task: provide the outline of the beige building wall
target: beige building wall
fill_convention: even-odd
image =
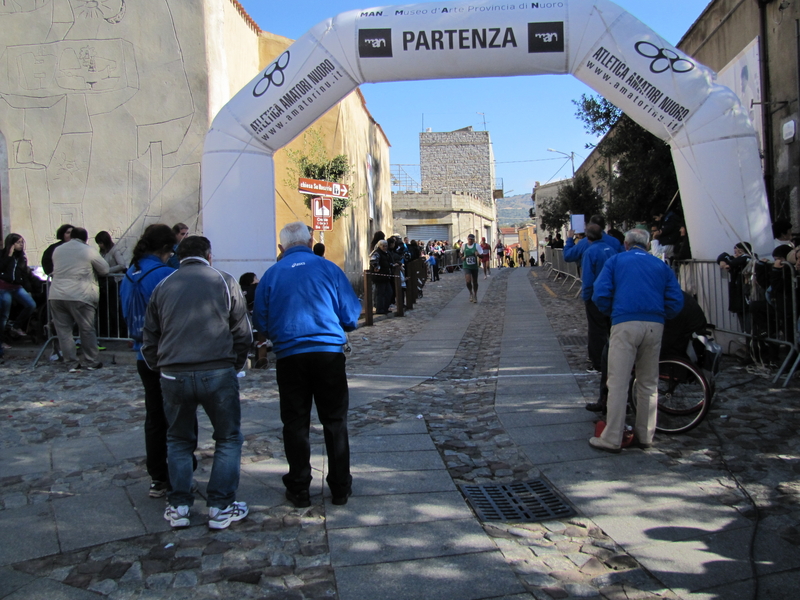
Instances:
[[[531,256],[535,257],[537,264],[540,261],[538,245],[538,238],[536,232],[536,228],[533,224],[518,230],[519,242],[525,253],[526,262],[530,260]]]
[[[121,243],[130,246],[148,222],[190,221],[199,209],[200,161],[203,139],[208,126],[207,65],[203,37],[205,13],[193,2],[107,0],[99,4],[70,0],[43,0],[33,3],[4,3],[0,10],[0,136],[5,142],[7,160],[0,162],[0,198],[3,208],[3,235],[13,230],[26,237],[30,264],[37,264],[42,250],[54,241],[54,231],[62,222],[85,227],[92,236],[105,229],[115,238],[128,237]]]
[[[208,72],[209,124],[222,107],[240,90],[257,75],[261,67],[260,54],[260,29],[236,0],[203,0],[206,12],[205,40],[207,51]]]

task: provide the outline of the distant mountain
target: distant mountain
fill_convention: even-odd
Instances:
[[[521,194],[502,198],[497,200],[497,210],[498,226],[510,226],[522,222],[527,222],[531,221],[529,211],[533,206],[530,194]]]

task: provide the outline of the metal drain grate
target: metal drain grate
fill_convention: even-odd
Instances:
[[[533,522],[569,517],[576,513],[550,484],[540,479],[527,482],[518,482],[502,485],[458,485],[480,520],[485,521],[510,521]]]
[[[586,346],[588,343],[588,336],[572,335],[574,336],[559,336],[558,339],[559,343],[563,346]]]

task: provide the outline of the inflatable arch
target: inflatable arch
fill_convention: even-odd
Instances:
[[[206,138],[202,163],[204,231],[214,244],[215,263],[234,273],[267,269],[276,257],[273,153],[292,140],[337,102],[363,83],[389,81],[571,73],[621,109],[639,124],[670,144],[695,258],[712,259],[739,240],[750,240],[757,252],[770,251],[772,237],[756,134],[735,93],[714,83],[715,73],[675,48],[623,9],[606,0],[515,1],[509,0],[464,0],[385,7],[346,12],[317,25],[291,46],[237,94],[217,115]]]

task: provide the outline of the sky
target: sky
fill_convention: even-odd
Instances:
[[[576,107],[572,102],[584,94],[594,94],[593,90],[570,75],[532,76],[394,82],[362,85],[361,89],[373,118],[381,125],[391,144],[390,159],[392,164],[419,165],[419,133],[430,127],[434,131],[451,131],[469,126],[490,132],[496,164],[496,178],[501,179],[506,196],[529,193],[537,181],[542,184],[572,176],[572,169],[568,155],[574,152],[576,169],[590,152],[585,145],[598,142],[598,138],[585,132],[583,123],[575,117]],[[319,22],[343,12],[405,3],[371,5],[363,0],[239,0],[261,29],[293,39],[299,38]],[[705,0],[615,0],[617,4],[632,14],[672,44],[676,44],[709,3]],[[418,173],[418,168],[408,166],[407,171],[414,176]]]

